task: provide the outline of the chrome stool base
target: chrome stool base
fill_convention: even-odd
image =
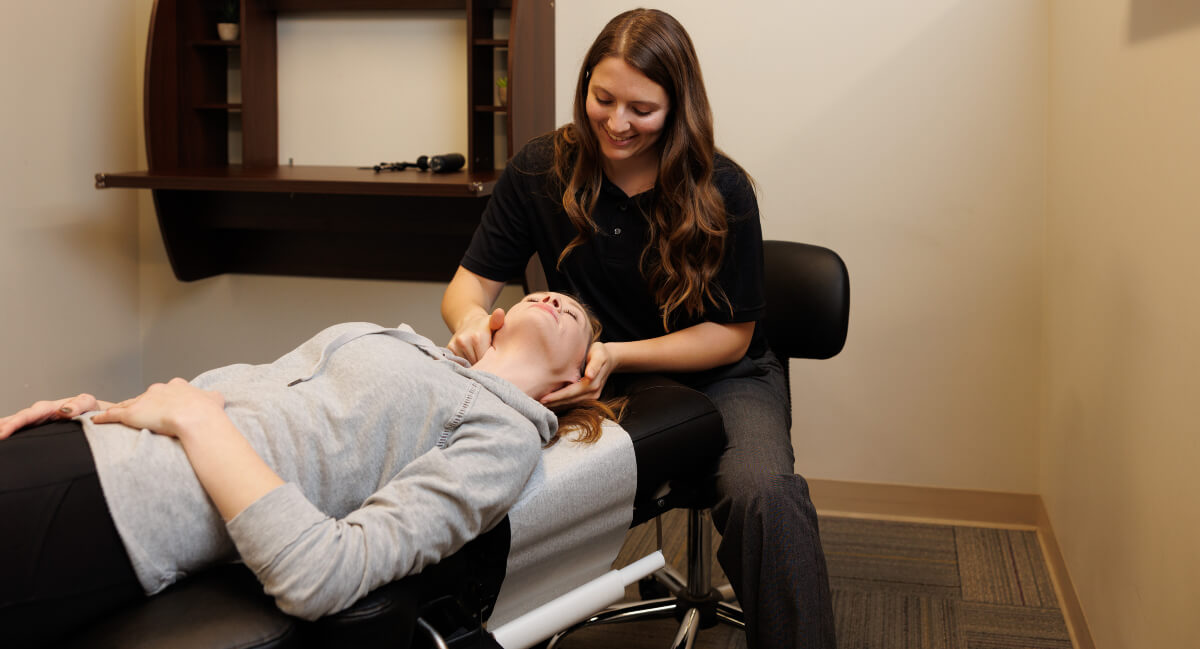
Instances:
[[[602,624],[612,624],[673,617],[680,620],[680,627],[671,645],[671,649],[691,649],[700,630],[719,624],[726,624],[745,630],[743,611],[733,602],[732,588],[726,585],[718,589],[712,587],[709,560],[711,553],[711,525],[708,510],[690,509],[688,513],[687,549],[688,575],[686,583],[669,565],[655,573],[652,577],[673,595],[666,597],[614,605],[556,634],[548,643],[547,649],[556,649],[560,640],[579,629]]]

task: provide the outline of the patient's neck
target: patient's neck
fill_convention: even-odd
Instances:
[[[566,384],[566,379],[553,377],[542,363],[532,362],[528,355],[511,353],[504,349],[492,346],[472,367],[475,369],[493,374],[512,383],[527,395],[536,400],[558,389]]]

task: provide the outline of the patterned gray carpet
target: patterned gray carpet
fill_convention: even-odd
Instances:
[[[839,649],[1071,649],[1071,642],[1035,532],[1029,531],[830,517],[821,517],[821,533],[829,567]],[[572,634],[559,645],[565,649],[630,648],[667,648],[675,635],[676,623],[667,620],[595,627]],[[672,564],[683,571],[683,512],[671,512],[664,524],[664,550]],[[744,634],[720,625],[701,632],[695,647],[706,649],[744,649]],[[657,544],[653,523],[631,531],[617,563],[622,565],[651,551]],[[636,589],[630,588],[627,597],[636,600]],[[724,582],[717,566],[715,581]]]
[[[821,523],[822,536],[830,571],[839,644],[842,649],[861,648],[999,649],[1022,648],[1071,649],[1070,638],[1034,531],[1026,531],[826,517]]]

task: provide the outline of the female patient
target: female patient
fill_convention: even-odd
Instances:
[[[331,327],[269,365],[233,365],[206,372],[189,383],[178,378],[116,405],[86,395],[36,404],[0,421],[0,628],[27,633],[26,643],[43,642],[48,629],[63,629],[63,613],[77,615],[77,624],[145,593],[152,594],[204,566],[241,557],[285,612],[308,619],[342,610],[374,588],[438,561],[499,521],[519,496],[544,446],[557,438],[559,425],[582,424],[584,439],[598,437],[603,404],[570,412],[560,421],[537,400],[579,378],[586,351],[599,331],[580,304],[560,293],[539,293],[492,315],[497,331],[490,349],[471,367],[406,327],[389,329],[358,322]]]

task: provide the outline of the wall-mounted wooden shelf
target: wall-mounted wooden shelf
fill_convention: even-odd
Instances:
[[[221,167],[178,169],[161,169],[113,174],[96,174],[96,188],[122,187],[168,190],[294,193],[306,194],[310,193],[455,198],[475,198],[489,195],[499,175],[497,171],[471,172],[462,171],[443,174],[414,170],[393,172],[337,166],[308,166],[246,167],[240,164]]]
[[[499,174],[494,168],[526,141],[553,128],[554,0],[242,0],[239,41],[214,39],[219,0],[156,0],[148,38],[144,106],[148,170],[96,174],[97,188],[150,188],[172,268],[184,282],[228,272],[447,281],[453,274]],[[467,23],[467,170],[446,174],[417,171],[385,172],[338,166],[280,166],[278,162],[278,102],[276,68],[276,22],[283,13],[366,10],[461,10]],[[510,88],[507,106],[492,106],[496,52],[506,55]],[[229,164],[229,119],[239,120],[241,128],[241,164]],[[241,74],[240,102],[229,101],[228,72],[232,57]],[[508,14],[510,31],[506,39],[494,33],[496,18]],[[496,147],[497,123],[502,122],[507,136],[501,152]]]

